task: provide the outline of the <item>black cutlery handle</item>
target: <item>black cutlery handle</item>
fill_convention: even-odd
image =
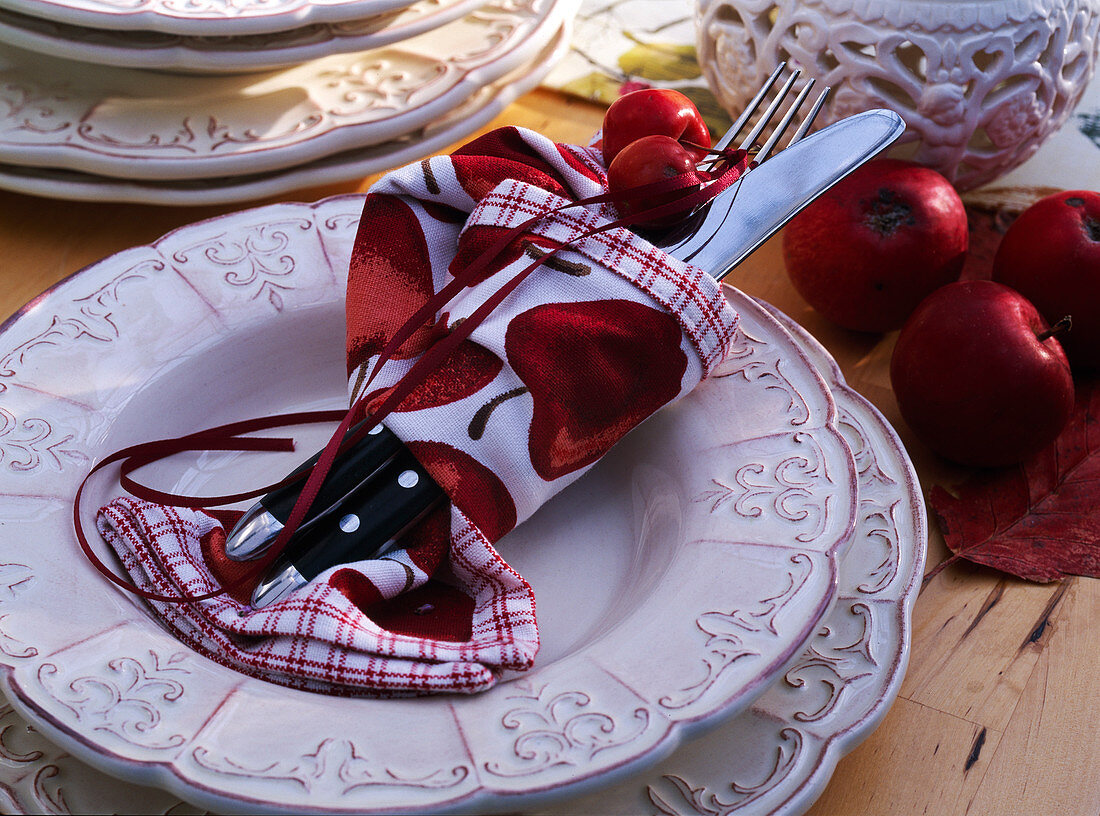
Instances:
[[[290,561],[305,578],[311,580],[332,566],[381,556],[398,546],[401,535],[417,522],[444,497],[444,493],[407,449],[402,448],[373,478],[351,494],[336,511],[301,531],[283,557]]]
[[[404,449],[403,442],[384,426],[378,425],[379,431],[366,436],[350,449],[336,457],[305,520],[312,519],[337,503]],[[282,524],[287,521],[305,483],[304,479],[267,493],[260,501],[264,508]],[[321,455],[319,451],[289,475],[298,475],[315,465]],[[347,430],[345,441],[371,421],[365,420]]]

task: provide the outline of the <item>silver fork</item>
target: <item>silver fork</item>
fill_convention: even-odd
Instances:
[[[719,228],[728,216],[744,179],[745,175],[671,232],[652,238],[654,244],[680,260],[690,261],[718,235]],[[789,74],[757,121],[742,139],[738,147],[751,153],[751,161],[747,175],[769,158],[810,95],[816,80],[810,78],[785,111],[764,143],[758,146],[757,141],[782,109],[801,72],[796,68]],[[763,105],[769,93],[786,70],[784,61],[773,71],[729,129],[713,146],[715,150],[723,150],[733,144]],[[827,98],[831,88],[825,87],[815,98],[785,147],[790,148],[808,133]],[[720,280],[732,266],[714,273]],[[708,167],[713,168],[722,159],[715,159]],[[724,210],[720,220],[714,214]]]
[[[717,150],[725,149],[734,141],[760,108],[768,94],[786,69],[786,62],[781,62],[760,88],[734,123],[713,147]],[[754,155],[753,161],[756,166],[766,159],[782,137],[809,95],[816,81],[810,78],[775,128],[769,138]],[[794,86],[801,73],[800,69],[795,69],[780,88],[757,123],[741,142],[740,147],[749,150],[771,122]],[[795,143],[808,132],[831,90],[826,86],[819,94],[789,141],[788,146]]]
[[[673,256],[709,271],[719,281],[817,197],[897,139],[905,130],[905,121],[895,112],[880,109],[864,111],[837,121],[812,133],[808,133],[828,90],[822,93],[786,145],[779,152],[774,149],[808,97],[808,86],[799,94],[762,147],[755,153],[749,170],[731,186],[720,193],[673,234],[666,236],[658,244]],[[797,78],[790,76],[762,117],[741,144],[749,149],[778,110]],[[718,144],[731,144],[737,132],[747,123],[782,70],[780,66],[731,130]]]

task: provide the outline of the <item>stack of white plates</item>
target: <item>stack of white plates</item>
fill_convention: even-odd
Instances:
[[[217,204],[280,194],[300,187],[346,181],[415,160],[470,134],[540,80],[566,49],[576,0],[267,0],[0,0],[0,188],[62,198],[172,204]]]
[[[825,786],[838,759],[875,728],[898,692],[908,655],[910,615],[922,571],[926,531],[921,494],[911,463],[883,417],[848,386],[827,352],[786,317],[730,288],[726,295],[742,317],[731,356],[706,383],[632,432],[589,473],[501,541],[502,554],[534,585],[543,643],[535,667],[478,695],[399,699],[347,699],[284,689],[224,668],[182,646],[131,596],[116,590],[80,556],[72,531],[72,495],[92,462],[128,444],[268,412],[339,406],[344,398],[343,293],[362,197],[350,194],[312,204],[282,203],[199,222],[91,266],[52,289],[0,328],[0,686],[10,705],[0,707],[0,809],[7,813],[190,812],[180,801],[216,812],[362,814],[472,812],[727,814],[801,814]],[[150,483],[201,493],[226,492],[295,463],[229,454],[144,471]],[[106,501],[104,483],[92,482],[85,511]]]

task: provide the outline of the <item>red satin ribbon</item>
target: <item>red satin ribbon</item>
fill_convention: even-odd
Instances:
[[[137,482],[129,475],[138,468],[180,452],[193,451],[293,451],[293,439],[274,437],[245,437],[240,435],[270,428],[339,420],[346,413],[341,410],[289,413],[231,423],[180,437],[141,443],[117,451],[95,464],[79,485],[73,501],[73,518],[74,530],[82,552],[99,571],[113,583],[146,599],[167,602],[191,602],[215,597],[238,587],[230,586],[200,596],[165,596],[147,591],[113,573],[94,552],[85,534],[80,517],[82,496],[87,483],[95,473],[116,462],[120,462],[120,484],[136,497],[160,503],[198,508],[219,506],[259,496],[296,480],[290,476],[277,483],[240,493],[207,497],[193,497],[163,492]]]
[[[517,238],[538,221],[564,209],[610,202],[637,201],[675,191],[693,189],[674,201],[652,207],[582,233],[575,240],[678,213],[693,212],[734,183],[751,164],[745,150],[718,151],[717,170],[691,172],[626,190],[589,197],[538,214],[511,228],[432,297],[396,331],[381,351],[362,387],[362,394],[348,410],[291,413],[240,421],[179,437],[142,443],[117,451],[94,465],[76,491],[73,510],[74,528],[81,550],[97,570],[116,585],[149,600],[173,603],[190,603],[216,597],[239,587],[233,584],[199,596],[167,596],[150,592],[113,573],[93,550],[83,530],[80,514],[81,499],[88,480],[104,467],[120,461],[120,485],[136,497],[157,503],[196,508],[216,507],[258,497],[282,486],[305,479],[305,483],[286,523],[267,552],[257,563],[257,569],[266,568],[282,553],[309,510],[338,454],[360,441],[373,426],[381,422],[457,348],[489,314],[535,270],[569,245],[559,244],[519,271],[470,315],[436,343],[429,347],[368,415],[372,421],[346,440],[345,436],[363,406],[371,384],[384,365],[411,335],[438,313]],[[187,496],[158,490],[137,482],[130,474],[142,466],[184,451],[293,451],[293,439],[247,437],[242,434],[278,427],[334,421],[339,423],[309,474],[298,474],[269,485],[237,493],[206,497]]]

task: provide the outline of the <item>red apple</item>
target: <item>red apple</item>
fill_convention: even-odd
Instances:
[[[701,115],[692,101],[682,93],[674,90],[649,88],[628,93],[617,98],[609,107],[603,120],[602,149],[606,164],[610,164],[621,150],[634,141],[649,135],[661,135],[706,148],[711,146],[710,134]],[[707,155],[705,150],[690,148],[697,162]]]
[[[832,188],[793,219],[783,232],[783,252],[789,278],[807,303],[832,322],[857,331],[880,332],[899,328],[922,299],[939,287],[958,279],[968,248],[967,214],[956,191],[941,174],[911,162],[883,159],[867,163]]]
[[[1088,191],[1066,191],[1049,196],[1033,204],[1009,227],[994,259],[993,278],[1019,291],[1033,303],[1048,321],[1055,322],[1067,315],[1072,316],[1072,328],[1060,338],[1071,364],[1083,370],[1100,367],[1100,193]]]
[[[952,283],[937,290],[919,305],[900,332],[891,361],[891,380],[901,414],[914,433],[937,453],[960,464],[988,467],[1017,463],[1055,439],[1069,419],[1074,407],[1074,388],[1067,360],[1057,338],[1048,335],[1048,324],[1028,300],[1011,288],[990,280]]]

